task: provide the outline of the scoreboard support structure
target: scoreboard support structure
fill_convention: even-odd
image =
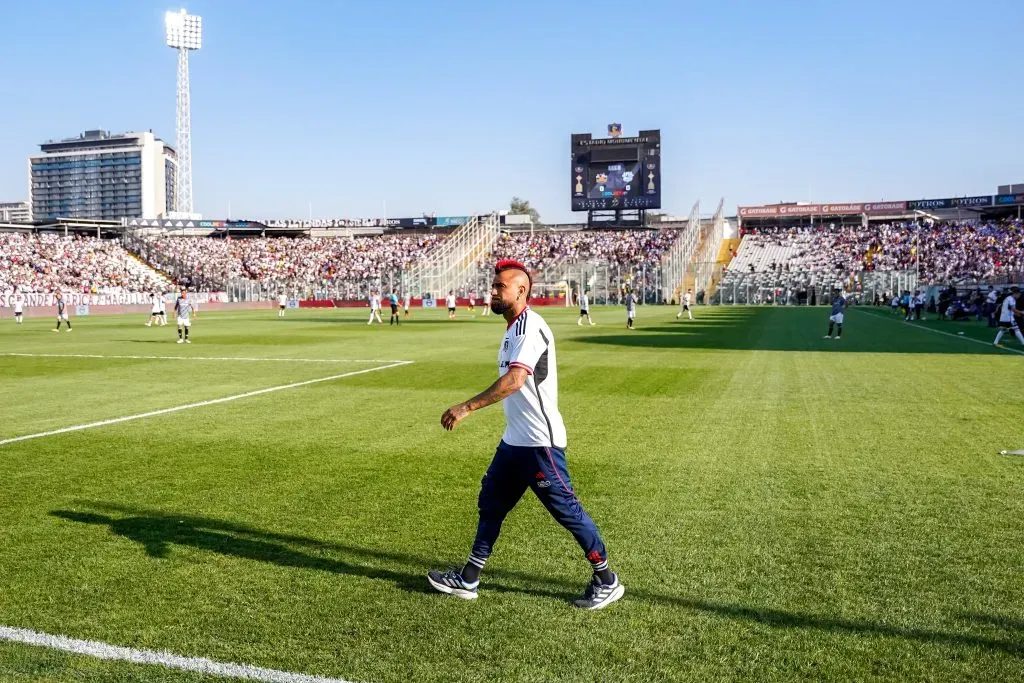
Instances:
[[[620,228],[643,227],[647,226],[647,213],[645,209],[628,210],[620,209],[613,209],[609,210],[589,210],[587,217],[587,228]]]

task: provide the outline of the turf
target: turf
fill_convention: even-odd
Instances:
[[[144,328],[139,317],[79,317],[72,333],[53,334],[49,320],[0,321],[0,353],[25,353],[416,361],[408,365],[175,413],[0,446],[0,625],[363,682],[757,680],[1019,680],[1024,677],[1024,498],[1024,459],[996,455],[999,450],[1024,447],[1021,355],[968,341],[992,338],[982,323],[903,323],[881,310],[851,310],[842,342],[824,341],[825,309],[698,308],[696,321],[675,321],[673,309],[644,307],[636,331],[625,331],[623,310],[595,308],[596,327],[576,327],[574,310],[543,309],[556,335],[561,408],[569,430],[569,463],[580,499],[599,525],[628,592],[608,610],[586,614],[569,606],[587,582],[589,569],[571,538],[529,497],[509,517],[476,601],[464,602],[430,592],[424,573],[464,561],[474,532],[477,488],[504,425],[498,406],[474,415],[450,434],[438,426],[444,408],[481,390],[494,378],[502,320],[419,310],[401,329],[365,325],[365,311],[292,311],[280,321],[273,311],[200,315],[191,346],[173,344],[173,328]],[[28,357],[0,355],[1,439],[164,408],[381,365],[354,363]],[[202,676],[0,644],[0,674],[7,680],[198,681]]]

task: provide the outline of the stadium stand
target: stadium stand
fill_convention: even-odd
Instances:
[[[70,292],[105,294],[135,293],[171,290],[172,283],[135,258],[116,241],[92,237],[66,236],[17,232],[0,232],[0,291],[13,291],[46,293],[60,290]]]

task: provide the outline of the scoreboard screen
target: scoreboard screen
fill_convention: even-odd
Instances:
[[[660,158],[660,130],[640,131],[639,136],[628,138],[594,138],[589,134],[575,134],[571,136],[572,155],[571,170],[571,207],[573,211],[657,209],[661,207]]]

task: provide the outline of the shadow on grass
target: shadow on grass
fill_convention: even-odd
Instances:
[[[388,581],[404,590],[415,593],[432,593],[425,579],[426,572],[443,564],[434,558],[321,541],[307,537],[271,532],[245,525],[208,518],[102,503],[82,502],[82,506],[99,512],[61,510],[51,511],[51,516],[70,521],[109,527],[111,532],[140,544],[149,557],[166,558],[175,544],[238,558],[265,562],[280,566],[316,570]],[[996,627],[1011,633],[1008,639],[885,624],[837,617],[803,614],[776,609],[724,603],[663,593],[629,585],[627,578],[627,597],[641,601],[706,613],[720,617],[787,629],[811,629],[831,633],[891,637],[924,643],[995,650],[1017,657],[1024,657],[1024,642],[1015,636],[1024,626],[1024,622],[994,615],[960,614],[964,620]],[[579,596],[582,585],[557,577],[542,577],[514,570],[490,569],[485,572],[485,589],[489,592],[517,593],[568,601]],[[406,565],[410,571],[387,568],[382,564]]]
[[[573,343],[655,349],[694,349],[834,352],[846,350],[864,353],[984,354],[1000,353],[998,349],[984,348],[942,335],[925,335],[913,328],[919,323],[905,325],[901,319],[881,309],[852,309],[847,316],[841,341],[822,339],[828,331],[829,309],[824,307],[738,307],[734,309],[727,307],[705,315],[692,320],[662,321],[645,325],[643,318],[638,318],[636,330],[627,331],[623,322],[621,333],[578,336],[571,339]],[[924,329],[942,329],[936,325],[924,325]],[[959,327],[949,327],[954,331],[960,331]]]

